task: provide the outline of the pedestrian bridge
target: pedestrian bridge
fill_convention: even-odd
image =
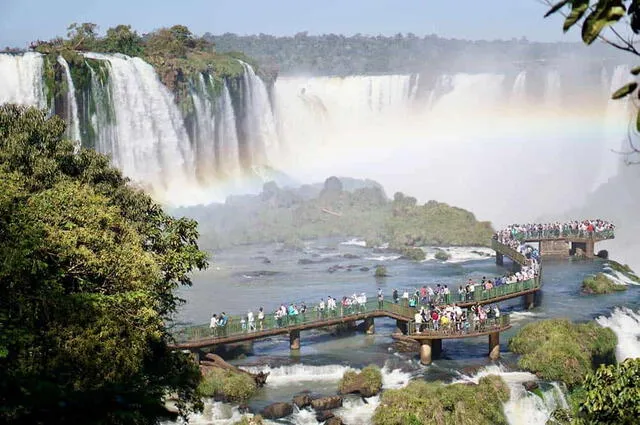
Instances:
[[[213,330],[207,325],[194,326],[173,330],[174,343],[172,347],[196,351],[200,349],[219,345],[257,340],[271,336],[289,334],[290,348],[294,350],[300,349],[300,331],[336,326],[355,326],[356,322],[362,321],[364,331],[370,334],[375,333],[374,318],[384,317],[396,320],[396,331],[394,335],[403,335],[424,345],[437,345],[443,339],[452,339],[467,338],[494,334],[494,343],[498,342],[498,333],[511,328],[508,315],[503,315],[498,319],[480,324],[476,327],[468,327],[455,330],[454,326],[441,326],[438,330],[425,324],[418,334],[414,321],[415,312],[422,306],[410,307],[405,299],[396,304],[390,301],[378,302],[375,298],[363,304],[345,308],[339,305],[335,310],[315,311],[276,319],[273,314],[266,315],[263,322],[255,321],[255,329],[250,329],[247,322],[242,322],[242,316],[230,316],[227,325]],[[536,278],[525,281],[502,285],[488,290],[477,289],[471,298],[459,299],[457,294],[450,295],[437,305],[443,305],[455,303],[463,308],[476,304],[482,305],[524,296],[526,304],[531,304],[533,294],[540,289],[540,280]],[[429,363],[431,357],[422,356],[424,362]]]

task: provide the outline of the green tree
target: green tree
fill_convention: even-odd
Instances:
[[[640,415],[640,359],[627,359],[623,362],[616,365],[602,366],[593,373],[588,374],[585,379],[584,388],[586,393],[585,399],[580,408],[581,415],[579,419],[580,423],[605,425],[609,424],[626,425],[636,424]]]
[[[566,32],[575,26],[581,27],[581,38],[585,44],[590,45],[595,41],[599,40],[617,49],[631,54],[640,57],[640,52],[636,47],[634,36],[640,34],[640,0],[564,0],[554,3],[549,0],[543,0],[550,8],[545,15],[545,17],[560,13],[564,15],[563,31]],[[640,66],[636,66],[630,72],[635,79],[617,90],[612,95],[612,99],[620,99],[637,92],[638,84],[636,78],[640,73]],[[625,153],[629,162],[637,162],[631,160],[632,155],[640,154],[640,148],[632,139],[640,133],[640,109],[638,109],[633,129],[634,134],[629,135],[629,151]]]
[[[102,44],[105,51],[122,53],[131,56],[141,56],[143,53],[143,48],[142,39],[134,29],[133,31],[130,25],[120,25],[108,29],[105,36],[102,40]]]
[[[44,111],[5,104],[0,109],[0,273],[0,417],[10,423],[152,424],[168,414],[162,401],[168,393],[178,394],[181,413],[202,407],[196,390],[201,378],[198,368],[188,355],[169,350],[171,338],[166,325],[182,301],[173,293],[180,285],[191,285],[189,272],[207,267],[206,255],[198,249],[196,222],[170,217],[144,193],[133,188],[120,172],[109,165],[107,158],[88,149],[75,153],[73,143],[62,139],[65,125],[58,117],[47,118]]]
[[[69,47],[74,50],[82,50],[84,51],[91,50],[95,47],[97,38],[97,25],[93,23],[73,23],[67,28],[67,32]]]

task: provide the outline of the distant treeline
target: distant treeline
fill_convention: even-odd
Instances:
[[[479,222],[471,212],[434,201],[419,206],[416,199],[398,192],[392,201],[387,197],[381,185],[373,181],[331,177],[324,184],[306,185],[294,189],[280,188],[273,182],[265,184],[261,194],[229,197],[225,204],[185,208],[174,211],[178,215],[185,215],[198,220],[200,229],[200,244],[205,249],[215,249],[244,244],[272,242],[281,242],[293,248],[302,247],[304,240],[328,237],[356,237],[365,239],[370,247],[387,243],[390,248],[403,253],[411,247],[432,245],[479,246],[488,245],[493,232],[490,222]]]
[[[420,37],[413,34],[398,34],[391,37],[355,35],[350,37],[335,34],[309,35],[305,32],[290,36],[278,37],[264,34],[244,36],[228,33],[221,35],[204,34],[204,39],[214,42],[218,51],[241,51],[257,60],[265,66],[277,69],[281,73],[309,73],[327,75],[340,75],[394,73],[415,73],[431,70],[465,72],[489,72],[498,66],[503,68],[511,64],[518,67],[542,64],[550,60],[574,61],[578,58],[600,61],[607,59],[618,60],[618,53],[602,46],[595,46],[589,49],[578,43],[548,43],[530,42],[525,39],[486,41],[473,41],[441,38],[435,35]]]

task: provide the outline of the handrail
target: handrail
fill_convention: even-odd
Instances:
[[[286,334],[287,330],[315,324],[320,324],[336,319],[362,318],[368,314],[389,315],[399,316],[409,321],[413,319],[415,314],[423,305],[419,304],[415,307],[409,306],[406,299],[401,299],[399,303],[384,300],[381,307],[377,299],[371,299],[363,305],[353,305],[347,308],[340,305],[333,311],[326,309],[322,312],[315,310],[296,315],[276,319],[273,314],[267,314],[261,324],[257,319],[253,323],[255,329],[251,328],[249,323],[241,323],[242,316],[230,316],[227,325],[223,327],[218,327],[213,330],[207,324],[181,328],[172,333],[177,343],[193,342],[200,340],[209,340],[214,344],[216,340],[238,335],[255,333],[258,337],[261,332],[272,334],[281,332]],[[489,303],[495,299],[505,299],[512,295],[537,290],[540,286],[540,281],[538,277],[530,280],[501,285],[488,290],[478,288],[472,293],[460,295],[456,293],[444,296],[440,299],[435,300],[434,305],[441,306],[456,303],[463,305],[478,303]]]
[[[502,243],[495,239],[492,239],[491,248],[500,253],[510,258],[520,264],[524,266],[528,265],[529,261],[524,255],[512,248],[507,245]]]
[[[527,232],[518,232],[511,236],[518,241],[528,241],[557,239],[560,240],[570,238],[593,240],[615,239],[615,234],[614,230],[606,230],[598,232],[596,231],[591,232],[579,230],[574,231],[572,230],[547,230]]]

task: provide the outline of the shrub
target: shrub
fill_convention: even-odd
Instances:
[[[439,249],[438,249],[435,254],[435,259],[442,261],[446,261],[450,259],[451,257],[451,255],[447,252],[443,250]]]
[[[628,290],[626,285],[616,283],[612,278],[603,273],[599,273],[595,275],[588,276],[583,280],[582,287],[583,292],[591,294],[608,294],[614,292]]]
[[[223,399],[229,401],[241,402],[245,401],[255,394],[257,387],[254,380],[248,375],[220,369],[212,369],[206,373],[199,387],[199,391],[202,396],[206,396]]]
[[[350,371],[345,372],[339,386],[339,393],[344,394],[358,392],[365,397],[369,397],[378,394],[382,388],[382,375],[380,369],[375,365],[369,365],[360,372]]]
[[[503,403],[509,399],[509,389],[499,376],[488,376],[480,379],[478,385],[468,384],[454,384],[446,385],[440,382],[413,381],[404,389],[385,391],[382,396],[381,403],[376,409],[373,419],[374,425],[400,425],[415,424],[456,425],[460,424],[469,425],[508,425],[503,412]]]
[[[382,265],[377,265],[375,271],[375,277],[378,278],[387,277],[388,275],[386,267]]]

